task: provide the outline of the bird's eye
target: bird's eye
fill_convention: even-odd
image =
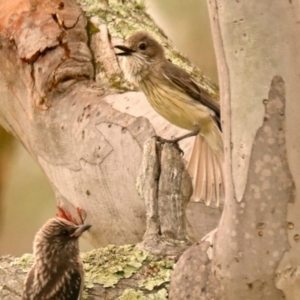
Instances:
[[[139,49],[142,50],[146,50],[147,46],[147,44],[143,42],[139,45]]]
[[[68,230],[67,230],[63,229],[65,230],[61,230],[60,235],[63,236],[68,236],[69,234]]]

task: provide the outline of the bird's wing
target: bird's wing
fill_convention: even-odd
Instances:
[[[54,275],[53,278],[49,277],[47,282],[43,283],[45,284],[39,288],[34,287],[34,282],[35,270],[36,269],[32,268],[29,273],[26,280],[22,300],[36,299],[51,300],[63,299],[64,300],[80,300],[82,285],[82,274],[77,270],[68,270],[68,278],[63,280],[61,276],[63,274],[65,275],[64,269]]]
[[[77,271],[73,270],[70,276],[69,283],[66,288],[66,297],[62,299],[67,300],[80,300],[82,283],[83,278],[82,278],[81,274]]]
[[[217,101],[205,90],[185,71],[170,62],[168,62],[162,66],[162,73],[166,79],[168,79],[171,83],[175,85],[188,94],[197,101],[211,109],[215,113],[215,117],[218,123],[220,122],[220,106],[218,101]]]
[[[33,284],[34,276],[34,269],[32,268],[27,275],[26,280],[24,286],[23,294],[22,296],[22,300],[27,300],[31,298],[31,292],[30,290]]]

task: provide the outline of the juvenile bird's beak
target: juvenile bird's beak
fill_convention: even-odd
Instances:
[[[79,225],[75,231],[71,236],[77,238],[79,238],[83,233],[84,232],[90,228],[91,228],[91,225]]]
[[[136,52],[136,51],[123,45],[117,45],[113,48],[116,48],[123,51],[124,52],[116,53],[116,55],[121,56],[128,56],[135,52]]]

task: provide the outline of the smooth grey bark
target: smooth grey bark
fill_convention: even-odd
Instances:
[[[299,92],[300,43],[298,38],[300,33],[299,22],[299,1],[283,2],[264,1],[258,4],[237,2],[211,1],[209,6],[218,60],[219,72],[222,84],[221,89],[224,121],[228,124],[224,129],[226,157],[227,191],[226,207],[218,229],[214,264],[224,299],[239,299],[243,297],[250,299],[296,299],[300,297],[299,288],[295,282],[299,268],[299,258],[293,253],[300,247],[294,236],[298,234],[296,227],[299,221],[299,194],[292,193],[291,173],[296,186],[299,187],[299,172],[300,158],[298,153],[300,138],[298,130]],[[295,226],[287,226],[290,222]],[[264,99],[269,99],[266,105]]]
[[[226,196],[224,210],[217,230],[209,235],[198,247],[198,251],[190,249],[182,256],[175,270],[172,281],[170,299],[189,298],[223,300],[245,299],[249,300],[266,299],[287,299],[292,300],[300,298],[299,279],[299,193],[295,193],[295,188],[299,187],[300,179],[299,172],[300,162],[299,149],[300,141],[298,113],[300,109],[299,97],[300,91],[299,78],[300,56],[299,1],[276,2],[272,1],[255,2],[210,0],[208,2],[218,65],[223,123],[225,155],[225,180]],[[193,276],[193,285],[189,284]],[[198,264],[194,263],[197,256]]]

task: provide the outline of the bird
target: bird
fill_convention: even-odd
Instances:
[[[80,213],[81,224],[66,211],[59,206],[59,212],[55,218],[49,219],[35,235],[33,246],[34,261],[32,266],[27,275],[24,285],[22,300],[77,300],[81,299],[83,287],[84,277],[83,265],[79,255],[79,249],[78,240],[81,235],[91,227],[91,225],[83,224],[82,214],[80,209],[76,210]]]
[[[191,198],[194,202],[203,201],[206,205],[219,206],[220,198],[224,195],[223,174],[223,141],[220,117],[220,107],[219,102],[212,97],[190,74],[167,59],[165,53],[163,46],[146,31],[138,31],[133,34],[121,45],[116,45],[115,48],[122,51],[115,54],[120,57],[120,66],[124,74],[126,80],[139,88],[145,95],[148,101],[157,113],[173,124],[190,132],[183,136],[172,140],[176,142],[184,138],[195,135],[196,136],[187,166],[187,169],[192,179],[193,185],[193,194]]]

